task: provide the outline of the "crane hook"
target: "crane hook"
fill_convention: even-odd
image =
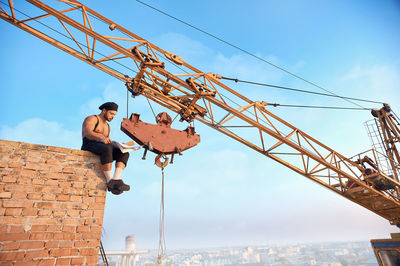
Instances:
[[[155,159],[155,163],[158,167],[163,168],[164,168],[168,165],[169,161],[169,159],[162,153],[161,153],[157,155]],[[165,159],[164,160],[162,163],[161,158]]]

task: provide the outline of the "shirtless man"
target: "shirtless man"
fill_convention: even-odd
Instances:
[[[109,122],[113,120],[118,110],[118,105],[113,102],[106,102],[99,107],[101,114],[89,116],[84,120],[82,127],[82,132],[83,144],[81,149],[93,152],[94,153],[100,155],[102,169],[106,178],[108,190],[117,195],[122,193],[124,191],[130,191],[130,186],[124,183],[121,178],[122,173],[127,164],[129,153],[123,153],[117,148],[112,145],[109,137],[110,133],[110,127],[107,121]],[[112,175],[112,163],[115,159],[116,162],[114,175]]]

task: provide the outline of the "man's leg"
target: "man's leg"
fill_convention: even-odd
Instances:
[[[106,179],[107,183],[112,179],[112,172],[113,152],[113,148],[111,144],[105,144],[101,142],[95,141],[89,141],[84,145],[82,145],[82,150],[85,150],[90,151],[96,154],[100,155],[101,165],[102,163],[101,169],[103,172]]]
[[[113,177],[112,174],[112,163],[107,163],[102,165],[102,170],[106,179],[107,184]]]
[[[114,149],[113,153],[113,157],[116,161],[116,165],[114,175],[111,182],[112,182],[116,185],[114,187],[119,189],[120,190],[125,191],[129,191],[130,190],[130,186],[126,184],[122,181],[121,176],[123,171],[126,166],[129,157],[129,153],[121,153],[119,149]]]
[[[121,176],[123,171],[125,167],[125,164],[123,162],[117,161],[116,164],[115,170],[114,174],[113,179],[117,180],[121,179]]]

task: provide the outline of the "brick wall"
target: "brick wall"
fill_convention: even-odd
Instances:
[[[97,265],[99,246],[101,235],[106,193],[104,179],[99,167],[99,158],[88,152],[64,148],[0,140],[0,265]]]

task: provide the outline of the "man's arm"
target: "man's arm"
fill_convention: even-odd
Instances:
[[[89,116],[84,120],[82,128],[83,132],[82,131],[83,136],[91,140],[94,140],[102,142],[106,144],[111,143],[111,141],[108,137],[103,135],[103,134],[95,132],[93,130],[97,122],[97,120],[95,116]]]

